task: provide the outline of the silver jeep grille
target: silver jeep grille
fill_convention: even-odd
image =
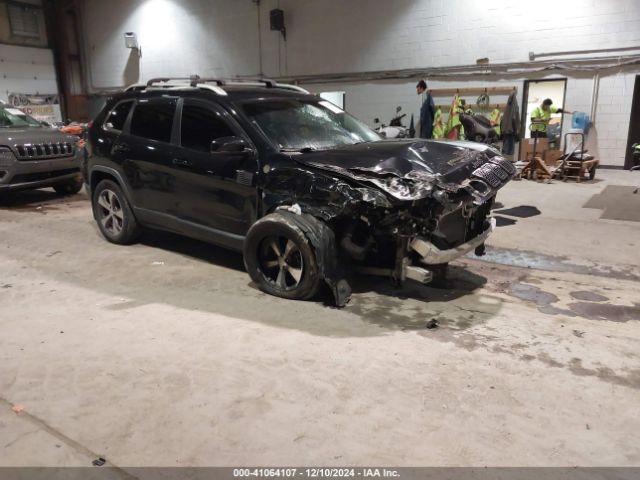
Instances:
[[[34,160],[55,158],[72,156],[75,153],[73,144],[69,142],[53,142],[49,143],[39,143],[16,145],[17,159],[22,161],[27,160]]]
[[[481,179],[493,188],[497,188],[503,184],[516,174],[516,169],[512,163],[500,157],[492,157],[489,161],[473,171],[472,175]]]

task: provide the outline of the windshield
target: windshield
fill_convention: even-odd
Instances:
[[[12,108],[0,107],[0,127],[18,127],[41,126],[40,122],[26,114],[20,110]]]
[[[244,112],[265,134],[279,149],[297,151],[306,149],[319,150],[337,146],[382,140],[380,136],[364,124],[330,102],[322,100],[278,99],[276,100],[262,100],[243,103],[242,108]]]

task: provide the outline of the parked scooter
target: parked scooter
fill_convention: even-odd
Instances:
[[[396,114],[391,120],[388,126],[382,124],[374,130],[386,138],[408,138],[408,128],[402,125],[402,120],[407,114],[399,114],[402,109],[399,105],[396,109]],[[374,121],[375,124],[379,124],[380,120],[376,117]]]
[[[481,143],[492,144],[498,141],[498,135],[495,129],[491,124],[490,120],[481,114],[477,114],[459,113],[460,119],[463,126],[466,139],[469,140]]]

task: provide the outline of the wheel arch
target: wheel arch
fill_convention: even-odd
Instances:
[[[111,180],[118,184],[123,191],[129,202],[131,203],[131,191],[128,184],[120,173],[114,168],[98,165],[93,167],[90,173],[89,183],[91,194],[93,192],[100,181],[105,180]]]

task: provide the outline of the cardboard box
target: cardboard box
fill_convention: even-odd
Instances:
[[[530,138],[522,140],[522,155],[526,157],[528,153],[532,153],[535,139]],[[548,139],[544,138],[537,138],[536,153],[543,157],[543,152],[549,148],[549,143]]]
[[[551,166],[555,166],[563,155],[562,150],[556,149],[549,149],[544,152],[543,159],[546,165]]]

